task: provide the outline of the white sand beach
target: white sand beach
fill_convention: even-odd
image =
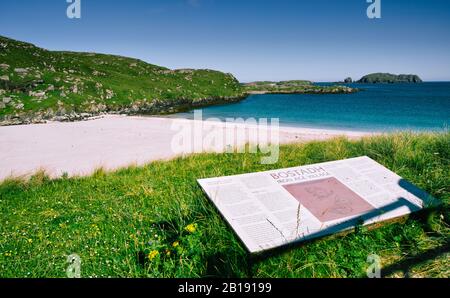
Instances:
[[[178,131],[172,130],[173,125],[179,126],[193,125],[195,121],[182,119],[111,115],[88,121],[66,123],[52,122],[45,124],[38,124],[18,126],[0,127],[0,181],[10,177],[30,176],[37,171],[43,170],[52,177],[58,177],[65,173],[71,176],[80,176],[92,174],[97,168],[112,170],[132,165],[142,165],[153,161],[171,159],[183,154],[189,154],[193,152],[174,152],[171,144]],[[303,128],[296,128],[280,127],[279,140],[281,144],[314,140],[323,140],[339,136],[345,136],[352,139],[356,139],[371,134],[360,132]],[[223,133],[230,129],[223,123],[215,123],[213,130],[219,130]],[[250,142],[247,137],[236,137],[236,145],[240,146]],[[210,147],[202,151],[213,151]]]

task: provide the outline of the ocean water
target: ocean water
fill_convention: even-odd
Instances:
[[[450,123],[450,82],[429,82],[420,84],[349,84],[348,86],[356,87],[364,90],[354,94],[318,95],[252,95],[239,103],[203,108],[203,118],[218,118],[222,120],[226,118],[279,118],[281,126],[335,129],[345,129],[359,131],[392,131],[403,130],[426,131],[438,131],[447,130]],[[193,111],[176,114],[170,117],[193,118]]]

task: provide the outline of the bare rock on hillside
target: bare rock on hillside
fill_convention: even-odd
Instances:
[[[20,75],[24,75],[28,74],[29,70],[28,72],[28,69],[24,68],[18,68],[14,69],[14,72]]]
[[[10,66],[7,64],[0,64],[0,68],[1,70],[5,70],[5,71],[9,69]]]

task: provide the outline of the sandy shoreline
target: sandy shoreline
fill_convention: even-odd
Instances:
[[[183,119],[130,116],[109,115],[101,118],[88,121],[66,123],[52,122],[45,124],[0,127],[0,181],[9,177],[28,176],[39,170],[43,170],[52,177],[58,177],[65,173],[71,176],[88,175],[97,169],[113,170],[131,165],[142,165],[153,161],[170,159],[185,154],[192,154],[191,150],[185,150],[181,152],[174,152],[172,143],[174,138],[179,132],[173,129],[174,126],[183,127],[194,127],[194,125],[206,125],[215,133],[230,133],[234,128],[243,126],[226,127],[225,123],[209,122],[201,122]],[[337,130],[332,130],[305,128],[280,127],[279,140],[281,144],[314,140],[324,140],[338,136],[346,136],[354,140],[372,133]],[[234,141],[237,147],[249,142],[248,135],[244,136],[235,136]],[[246,125],[245,129],[247,133],[256,127]],[[211,152],[215,150],[206,146],[203,151]],[[208,134],[203,131],[203,138]]]

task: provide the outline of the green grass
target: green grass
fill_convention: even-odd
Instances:
[[[450,168],[450,133],[413,135],[406,133],[351,141],[341,138],[329,141],[283,146],[279,163],[269,166],[259,164],[261,156],[249,154],[201,154],[166,162],[156,162],[140,168],[132,167],[112,173],[97,171],[92,177],[50,180],[42,173],[38,173],[28,181],[10,180],[0,185],[0,277],[65,277],[67,256],[76,252],[82,259],[81,272],[83,277],[196,277],[214,276],[233,277],[363,277],[368,266],[367,255],[374,253],[379,255],[385,268],[396,265],[401,271],[390,272],[394,276],[449,277],[449,265],[448,251],[449,230]],[[441,207],[409,218],[405,222],[389,224],[374,230],[358,229],[342,237],[322,239],[298,246],[281,254],[258,260],[250,259],[237,238],[199,188],[195,179],[280,168],[353,157],[367,155],[427,191],[443,203]]]
[[[177,101],[183,100],[191,103],[207,99],[218,99],[242,97],[243,93],[242,87],[233,75],[211,70],[171,70],[136,59],[104,54],[48,51],[30,44],[0,36],[0,65],[5,63],[6,67],[0,67],[0,118],[13,115],[47,113],[50,109],[53,114],[75,112],[121,111],[134,105],[142,107],[156,101],[162,101],[177,107]],[[28,92],[45,92],[44,98]],[[3,97],[10,97],[11,101],[4,105],[2,101]],[[18,73],[15,69],[28,69],[24,74]],[[8,80],[1,79],[6,75]]]

